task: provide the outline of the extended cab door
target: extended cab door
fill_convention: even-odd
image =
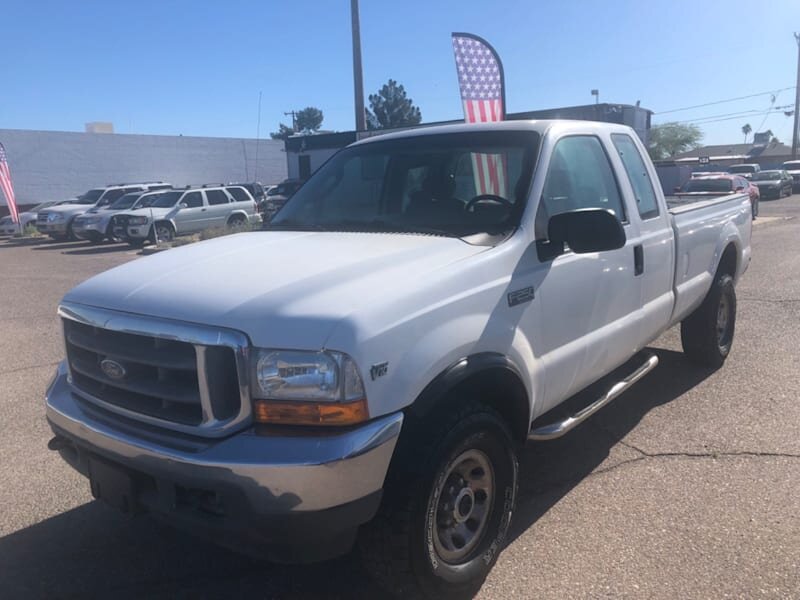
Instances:
[[[535,340],[536,354],[542,358],[544,374],[544,396],[541,404],[542,410],[547,410],[617,367],[634,353],[639,342],[641,281],[634,271],[634,247],[639,244],[638,223],[632,220],[611,161],[610,141],[593,134],[567,133],[555,141],[548,165],[542,195],[536,214],[537,230],[555,214],[583,208],[602,208],[612,211],[622,222],[626,235],[626,245],[621,249],[578,255],[568,250],[552,259],[540,258],[546,270],[537,292],[542,308],[541,327]]]
[[[641,279],[641,332],[639,336],[643,344],[649,343],[663,332],[670,320],[674,304],[673,284],[674,280],[675,245],[671,219],[654,169],[641,142],[635,136],[624,133],[613,133],[611,138],[620,163],[620,170],[626,174],[621,178],[625,195],[630,198],[629,205],[635,206],[635,211],[631,210],[631,217],[637,221],[640,235],[639,242],[635,249],[635,276]]]

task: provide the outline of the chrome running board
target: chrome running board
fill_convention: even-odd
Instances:
[[[544,425],[531,430],[526,439],[533,441],[541,441],[554,439],[562,436],[587,419],[628,389],[658,365],[658,357],[652,354],[647,354],[643,364],[637,368],[629,375],[615,384],[602,396],[594,402],[574,414],[560,421]]]

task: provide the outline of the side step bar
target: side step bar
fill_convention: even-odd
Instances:
[[[533,441],[541,441],[554,439],[562,436],[587,419],[612,401],[638,381],[658,365],[658,357],[648,353],[643,364],[622,380],[616,383],[601,397],[575,414],[557,422],[544,425],[530,431],[527,439]]]

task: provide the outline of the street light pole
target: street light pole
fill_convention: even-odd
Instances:
[[[796,91],[794,111],[794,122],[792,148],[792,159],[798,159],[798,137],[800,134],[800,33],[793,33],[798,46],[797,72],[796,85]]]
[[[366,130],[366,119],[364,103],[363,81],[361,51],[360,33],[359,12],[358,0],[351,0],[352,43],[353,49],[354,98],[355,100],[355,122],[356,130],[361,131]]]

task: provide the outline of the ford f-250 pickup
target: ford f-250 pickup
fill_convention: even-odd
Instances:
[[[498,557],[514,510],[519,473],[517,455],[522,443],[562,436],[636,382],[658,363],[645,347],[669,327],[680,323],[684,353],[697,362],[720,368],[732,347],[736,311],[735,284],[750,262],[751,211],[748,196],[738,193],[699,202],[667,203],[642,143],[628,127],[587,122],[532,121],[424,128],[360,141],[335,155],[290,200],[265,231],[239,234],[172,250],[115,268],[72,289],[60,305],[67,354],[46,394],[46,414],[55,435],[49,445],[89,479],[94,496],[131,513],[147,510],[177,526],[208,533],[216,542],[281,561],[319,560],[347,552],[357,539],[367,564],[382,583],[407,595],[447,596],[476,590]],[[555,408],[610,373],[614,377],[606,392],[570,414]]]

